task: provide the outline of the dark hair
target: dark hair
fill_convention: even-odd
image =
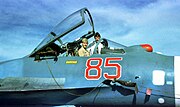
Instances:
[[[94,36],[95,37],[101,37],[101,36],[97,31]]]

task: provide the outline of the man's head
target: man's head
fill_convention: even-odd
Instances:
[[[95,41],[98,42],[100,40],[101,36],[97,31],[94,36]]]
[[[82,44],[83,48],[85,48],[86,50],[88,43],[88,39],[84,38],[82,40]]]

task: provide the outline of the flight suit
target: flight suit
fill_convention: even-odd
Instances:
[[[81,56],[90,56],[90,52],[82,47],[78,50],[78,55]]]

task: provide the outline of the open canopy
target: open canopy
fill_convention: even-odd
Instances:
[[[85,8],[84,8],[75,12],[66,18],[61,22],[54,27],[53,29],[47,36],[34,50],[29,56],[31,57],[35,57],[35,59],[39,59],[40,57],[44,57],[57,58],[57,57],[59,54],[64,55],[65,51],[67,55],[71,54],[69,55],[75,56],[75,51],[80,48],[80,44],[83,38],[85,38],[89,39],[95,35],[94,26],[92,18],[89,11]],[[127,47],[125,46],[120,44],[104,38],[101,38],[100,42],[97,43],[95,47],[97,47],[99,43],[103,43],[104,47],[102,54],[121,53],[122,53],[126,52],[118,49],[123,49]],[[93,49],[92,51],[94,55],[96,51]],[[112,49],[116,49],[113,53]]]
[[[59,41],[60,45],[60,47],[65,44],[69,42],[71,42],[81,37],[85,37],[90,38],[89,36],[92,36],[94,32],[94,28],[93,21],[91,17],[90,12],[85,8],[84,8],[75,12],[66,18],[56,26],[54,28],[48,35],[34,50],[30,55],[31,58],[31,56],[35,56],[35,54],[39,52],[45,48],[49,45],[53,43],[57,40]]]

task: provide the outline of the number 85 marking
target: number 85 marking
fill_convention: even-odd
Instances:
[[[101,58],[89,58],[86,63],[85,76],[86,79],[89,80],[99,80],[101,78],[102,74],[102,70],[101,65],[102,67],[103,59]],[[120,61],[124,58],[118,57],[107,57],[109,58],[105,58],[105,60],[104,67],[107,68],[112,67],[116,68],[115,75],[111,75],[107,73],[104,73],[103,75],[105,79],[115,79],[113,78],[119,79],[121,76],[121,68],[122,68],[120,64],[118,63],[112,63],[109,61]],[[96,70],[96,73],[97,74],[93,75],[89,73],[93,70]],[[97,64],[95,65],[91,65],[91,61],[92,63],[93,61],[97,61]]]

